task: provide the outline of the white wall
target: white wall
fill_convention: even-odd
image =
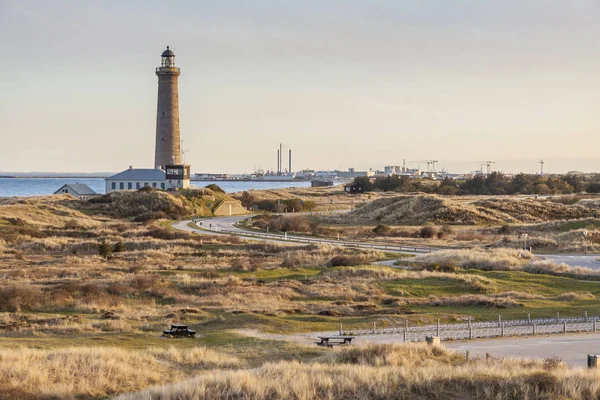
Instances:
[[[167,187],[167,183],[165,180],[155,181],[149,181],[127,180],[106,180],[106,194],[114,191],[131,190],[138,190],[137,183],[139,183],[141,188],[147,186],[153,187],[153,183],[157,184],[156,185],[156,189],[162,189],[161,184],[165,184],[165,190]],[[131,189],[129,189],[128,183],[131,183],[132,185]],[[119,188],[121,183],[123,183],[123,189]],[[115,189],[112,188],[112,183],[115,183]]]

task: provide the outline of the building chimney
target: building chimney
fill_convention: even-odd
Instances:
[[[280,171],[280,151],[278,148],[277,153],[277,175],[279,175]]]
[[[131,164],[129,167],[129,170],[133,170],[133,166]]]

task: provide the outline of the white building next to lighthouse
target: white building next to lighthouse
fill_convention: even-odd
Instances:
[[[125,190],[136,190],[146,187],[150,187],[161,190],[176,190],[190,187],[190,166],[181,163],[181,144],[179,124],[178,79],[181,70],[175,66],[175,54],[168,47],[161,55],[161,65],[154,70],[158,78],[158,91],[154,169],[136,169],[132,167],[106,179],[106,193]]]

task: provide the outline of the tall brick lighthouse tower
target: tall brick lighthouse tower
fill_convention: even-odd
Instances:
[[[175,56],[168,46],[161,56],[162,59],[160,67],[156,68],[156,74],[158,77],[158,93],[157,112],[156,135],[155,160],[155,168],[160,168],[164,169],[168,165],[181,164],[181,147],[179,121],[178,82],[178,78],[180,74],[180,69],[175,66]]]

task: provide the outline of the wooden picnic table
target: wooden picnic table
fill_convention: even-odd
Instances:
[[[315,342],[318,346],[330,347],[330,348],[336,345],[350,345],[352,341],[355,337],[353,336],[320,336],[317,338],[321,341]]]
[[[188,325],[178,324],[171,324],[171,329],[169,330],[163,330],[163,336],[169,336],[190,337],[194,337],[196,333],[195,331],[188,329]]]

